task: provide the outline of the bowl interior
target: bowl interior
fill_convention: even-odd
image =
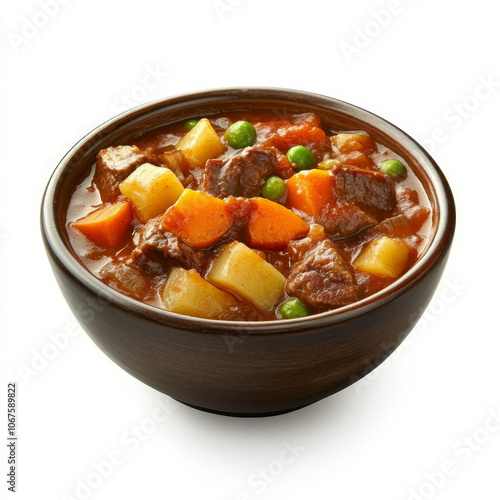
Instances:
[[[354,304],[332,311],[297,320],[286,320],[258,323],[258,329],[262,331],[279,331],[286,322],[288,333],[292,332],[298,323],[297,329],[303,329],[303,322],[315,322],[316,327],[335,317],[339,321],[363,307],[374,307],[375,303],[394,293],[399,293],[415,279],[422,268],[429,264],[435,254],[442,251],[452,227],[453,200],[449,187],[442,173],[430,156],[410,137],[392,124],[373,114],[344,102],[323,96],[297,91],[277,89],[222,89],[175,97],[142,106],[125,113],[105,123],[90,133],[72,148],[60,163],[48,185],[44,199],[43,216],[45,232],[58,237],[51,237],[49,242],[64,264],[78,279],[83,280],[105,299],[121,302],[126,307],[152,315],[159,320],[176,321],[181,328],[206,328],[211,322],[219,329],[245,328],[245,324],[238,322],[207,321],[178,315],[147,306],[116,292],[105,285],[84,268],[71,247],[65,225],[67,209],[74,187],[87,177],[94,163],[99,150],[115,145],[131,142],[135,137],[159,127],[190,118],[236,111],[271,111],[278,119],[285,114],[313,112],[321,116],[323,125],[334,130],[365,130],[378,142],[383,144],[405,159],[422,184],[432,208],[432,228],[428,245],[417,263],[397,281],[385,289]]]

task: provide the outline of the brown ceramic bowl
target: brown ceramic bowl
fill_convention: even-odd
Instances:
[[[174,97],[142,106],[125,113],[100,126],[75,145],[58,165],[47,186],[42,203],[42,231],[48,257],[63,295],[81,325],[100,348],[116,363],[138,379],[181,402],[207,411],[238,416],[260,416],[282,413],[308,405],[341,390],[365,375],[392,352],[411,330],[429,303],[443,272],[452,241],[455,224],[454,201],[447,181],[434,161],[411,137],[381,118],[357,107],[328,97],[292,90],[261,88],[242,89],[238,88],[208,91]],[[374,295],[346,307],[305,318],[267,322],[238,322],[207,320],[179,315],[145,305],[106,286],[83,266],[71,248],[65,226],[65,214],[73,187],[87,176],[100,149],[126,142],[148,130],[187,118],[248,109],[319,113],[325,124],[339,130],[365,130],[377,140],[405,158],[424,186],[433,209],[432,234],[427,248],[417,263],[395,283]]]

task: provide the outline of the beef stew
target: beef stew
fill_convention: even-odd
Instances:
[[[365,298],[394,282],[418,260],[428,241],[431,222],[430,205],[422,185],[403,159],[362,131],[339,131],[322,124],[320,117],[312,113],[275,117],[270,112],[225,114],[169,125],[136,138],[132,143],[116,145],[100,151],[92,172],[75,190],[68,209],[67,227],[73,249],[85,266],[109,286],[139,301],[177,313],[219,320],[258,321],[298,317],[333,310]]]

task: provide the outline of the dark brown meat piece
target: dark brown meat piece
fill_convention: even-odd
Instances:
[[[254,200],[250,198],[235,197],[231,196],[225,199],[226,206],[233,218],[233,226],[223,235],[221,239],[213,248],[214,251],[222,247],[235,240],[240,240],[243,233],[253,212],[256,208],[256,204]]]
[[[336,249],[334,244],[325,236],[321,226],[313,226],[308,236],[301,240],[289,244],[288,248],[295,263],[292,266],[286,284],[286,291],[288,295],[296,297],[304,303],[314,312],[319,312],[347,305],[356,301],[360,298],[359,291],[352,274],[347,264]]]
[[[209,256],[202,250],[194,249],[180,240],[173,234],[162,229],[162,219],[163,215],[160,215],[150,220],[138,231],[138,240],[136,246],[131,255],[132,260],[140,267],[144,257],[155,260],[159,258],[166,258],[169,263],[178,266],[188,269],[193,268],[202,274],[204,273],[209,263]]]
[[[252,197],[259,196],[265,179],[275,171],[278,165],[278,153],[275,148],[254,146],[246,148],[240,153],[226,160],[216,159],[207,161],[202,174],[200,184],[200,190],[217,197],[224,198],[229,196],[246,197]]]
[[[118,188],[119,184],[139,166],[149,160],[147,155],[140,150],[137,146],[119,146],[117,147],[110,147],[99,152],[97,156],[96,168],[93,180],[100,192],[103,201],[111,201],[120,193]]]
[[[388,175],[370,170],[363,169],[352,166],[342,166],[334,169],[335,187],[338,198],[357,205],[371,209],[380,210],[387,212],[392,211],[395,205],[395,193],[394,182]]]
[[[366,227],[376,225],[377,221],[370,215],[355,205],[337,200],[337,203],[321,217],[321,223],[324,227],[327,234],[332,238],[344,238],[355,234]]]

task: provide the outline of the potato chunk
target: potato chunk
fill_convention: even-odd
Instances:
[[[207,118],[202,118],[178,143],[175,148],[181,150],[191,166],[203,166],[208,159],[214,158],[219,156],[225,151],[225,147],[220,140],[218,135]]]
[[[330,138],[334,146],[343,154],[348,154],[354,152],[354,151],[362,153],[369,151],[376,151],[377,149],[376,145],[371,136],[364,132],[358,133],[341,133]]]
[[[154,217],[163,213],[169,207],[177,201],[184,189],[181,183],[173,172],[167,168],[155,166],[149,163],[145,163],[139,167],[122,182],[119,186],[120,192],[131,200],[135,210],[138,219],[143,223]]]
[[[354,261],[353,266],[360,271],[384,277],[397,278],[404,270],[407,264],[410,248],[408,244],[404,242],[384,236],[379,239],[373,240],[369,243],[364,248]]]
[[[208,280],[223,288],[228,289],[260,309],[266,311],[272,310],[279,298],[283,295],[286,280],[284,276],[271,265],[243,243],[235,241],[226,246],[222,252],[217,258],[207,276]]]
[[[232,306],[236,305],[236,300],[228,293],[217,288],[208,282],[195,270],[186,270],[182,268],[173,268],[167,280],[160,291],[161,300],[166,309],[172,312],[203,318],[216,319]]]

